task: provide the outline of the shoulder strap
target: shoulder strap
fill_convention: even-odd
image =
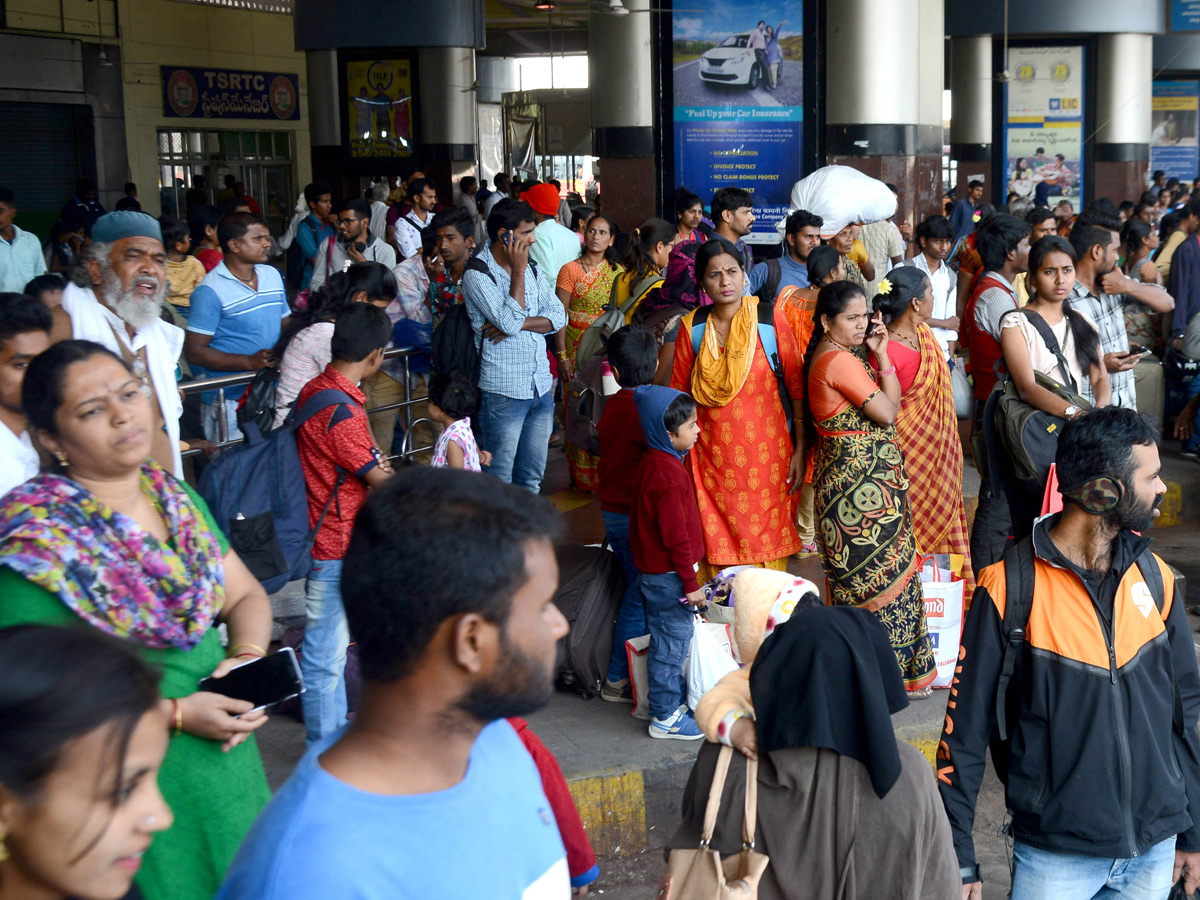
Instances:
[[[772,258],[766,261],[767,271],[767,278],[757,294],[762,302],[771,302],[775,299],[782,277],[782,270],[780,258]]]
[[[293,423],[298,428],[318,413],[327,408],[344,403],[354,403],[353,399],[344,391],[332,388],[318,391],[297,409]]]
[[[704,328],[712,310],[712,305],[696,308],[691,328],[692,345],[694,355],[698,354],[703,336]]]
[[[734,748],[728,745],[722,745],[717,760],[706,806],[702,829],[700,845],[701,849],[708,849],[714,834],[722,796]]]
[[[1160,614],[1166,602],[1164,581],[1159,563],[1148,545],[1135,562],[1154,599]]]
[[[496,279],[489,269],[485,261],[477,256],[471,256],[464,265],[464,270],[472,270],[485,275],[496,284]]]
[[[1071,373],[1060,345],[1050,327],[1037,312],[1023,308],[1021,311],[1033,326],[1056,359],[1065,381],[1073,393],[1078,393],[1078,387]],[[1068,328],[1070,327],[1068,319]]]
[[[745,778],[745,798],[743,828],[743,850],[755,851],[755,846],[757,811],[758,767],[758,759],[747,760]]]
[[[771,368],[778,378],[782,373],[782,366],[779,358],[774,321],[774,302],[760,300],[757,307],[757,333]]]
[[[1007,706],[1008,691],[1026,635],[1025,631],[1031,611],[1034,587],[1034,556],[1032,536],[1027,536],[1007,551],[1003,558],[1006,580],[1006,598],[1003,629],[1006,640],[1000,677],[997,684],[995,700],[995,716],[999,738],[1003,741],[1008,739]]]

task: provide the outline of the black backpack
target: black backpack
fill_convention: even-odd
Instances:
[[[762,302],[772,303],[777,295],[782,278],[781,260],[777,258],[772,258],[766,261],[767,271],[767,279],[755,294]]]
[[[476,333],[471,323],[465,300],[451,309],[433,331],[431,339],[431,365],[436,372],[447,374],[454,371],[462,372],[474,385],[478,385],[481,367],[481,354],[482,336]],[[484,274],[495,283],[495,279],[485,261],[476,256],[467,260],[465,268]],[[529,265],[536,281],[538,275],[538,265],[531,259]]]
[[[587,700],[598,694],[606,677],[612,652],[616,618],[626,587],[626,580],[620,564],[606,544],[603,548],[562,544],[555,549],[561,577],[555,603],[571,625],[569,632],[557,645],[556,685],[559,690],[575,692]]]
[[[1006,582],[1006,599],[1003,623],[1003,633],[1006,639],[1002,666],[995,697],[996,733],[1001,743],[1009,739],[1008,713],[1014,710],[1018,697],[1009,698],[1009,691],[1025,639],[1034,596],[1035,563],[1032,536],[1027,536],[1006,550],[1003,557]],[[1156,604],[1160,614],[1165,604],[1165,587],[1161,570],[1151,550],[1148,546],[1134,563],[1139,570]],[[1182,700],[1176,686],[1176,724],[1181,727],[1183,720]]]

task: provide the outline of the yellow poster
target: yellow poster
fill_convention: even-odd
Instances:
[[[412,93],[412,61],[407,59],[347,60],[346,65],[346,88],[347,92],[350,158],[357,159],[401,158],[413,156],[413,124],[415,118]]]

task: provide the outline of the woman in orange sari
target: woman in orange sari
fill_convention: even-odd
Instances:
[[[624,270],[610,259],[615,237],[615,228],[611,220],[600,213],[589,218],[585,228],[584,245],[579,259],[568,263],[560,270],[556,285],[558,297],[568,312],[568,325],[556,335],[556,354],[565,382],[569,382],[573,373],[573,365],[580,339],[589,326],[599,317],[609,302],[614,281]],[[593,493],[598,486],[597,457],[571,445],[564,438],[572,489]]]
[[[889,334],[889,355],[897,370],[903,400],[895,424],[899,446],[905,456],[905,468],[911,485],[908,494],[918,552],[924,555],[947,553],[963,557],[964,600],[969,604],[974,585],[962,486],[963,456],[956,416],[949,369],[933,331],[925,323],[932,314],[934,303],[931,284],[925,273],[914,267],[897,267],[881,282],[875,308],[883,313]]]
[[[803,478],[804,445],[795,443],[789,429],[789,417],[798,424],[802,393],[801,352],[783,304],[776,304],[771,318],[790,409],[785,408],[778,381],[759,338],[759,300],[745,294],[745,275],[740,252],[726,240],[714,237],[702,246],[695,259],[699,287],[713,302],[683,316],[675,346],[672,386],[691,394],[697,402],[701,434],[688,459],[696,489],[706,551],[698,576],[702,583],[727,566],[747,564],[783,571],[788,557],[799,550],[793,495]]]

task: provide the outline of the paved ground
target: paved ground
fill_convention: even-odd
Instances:
[[[650,897],[663,868],[662,848],[677,823],[680,798],[696,749],[693,745],[650,740],[644,722],[631,718],[628,707],[559,693],[546,708],[529,717],[532,727],[556,755],[572,786],[601,858],[601,876],[594,893],[619,900]],[[985,899],[998,900],[1006,895],[1009,882],[1006,842],[1000,832],[1005,814],[1003,792],[990,767],[978,803],[974,837],[985,879]],[[569,492],[564,456],[552,450],[545,489],[563,512],[571,540],[586,544],[600,540],[603,531],[597,505],[590,498]],[[275,717],[259,733],[260,746],[272,788],[277,789],[290,773],[303,751],[303,726],[291,719]],[[1172,523],[1200,521],[1200,466],[1168,456],[1164,460],[1164,477],[1173,487],[1165,508]],[[931,753],[944,717],[946,694],[938,691],[930,700],[918,701],[892,719],[898,736]],[[1158,552],[1183,572],[1192,584],[1200,584],[1200,528],[1185,524],[1155,530]],[[278,632],[303,618],[302,583],[297,582],[273,597]],[[820,583],[820,566],[815,558],[793,561],[792,570]],[[969,497],[977,491],[979,481],[968,464],[963,489]]]
[[[784,60],[782,76],[775,91],[768,91],[763,83],[751,92],[745,85],[729,85],[702,80],[699,74],[699,59],[674,66],[673,72],[674,84],[674,105],[682,107],[769,106],[803,106],[803,64],[797,61]]]

